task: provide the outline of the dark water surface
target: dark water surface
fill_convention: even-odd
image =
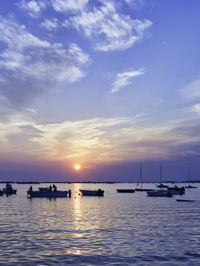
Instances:
[[[29,185],[12,185],[18,190],[17,195],[0,197],[0,265],[66,265],[70,264],[79,265],[200,265],[200,189],[187,189],[185,196],[175,196],[171,198],[155,198],[147,197],[145,192],[138,192],[131,194],[120,194],[116,193],[116,188],[135,188],[136,184],[57,184],[58,189],[72,189],[72,197],[52,200],[46,199],[27,199],[26,194]],[[88,189],[101,188],[105,190],[105,194],[103,198],[93,197],[81,197],[77,192],[82,188]],[[197,202],[177,202],[176,198],[197,199]],[[46,184],[33,185],[34,190]],[[155,187],[149,183],[148,187]],[[5,185],[1,184],[1,188]]]

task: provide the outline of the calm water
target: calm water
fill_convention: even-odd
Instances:
[[[186,195],[169,198],[155,198],[147,197],[145,192],[137,192],[133,194],[116,194],[116,188],[135,188],[135,184],[57,184],[58,189],[72,189],[72,198],[50,200],[46,199],[27,199],[26,194],[29,185],[18,185],[14,184],[13,187],[18,189],[17,195],[0,197],[0,265],[65,265],[69,264],[80,265],[200,265],[200,188],[186,190]],[[82,188],[101,188],[105,190],[104,198],[92,197],[81,197],[77,192]],[[176,202],[177,198],[197,199],[197,202]],[[46,184],[32,186],[35,189]],[[153,183],[147,186],[154,187]],[[5,185],[1,184],[1,188]]]

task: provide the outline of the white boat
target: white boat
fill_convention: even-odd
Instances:
[[[80,192],[81,192],[83,196],[104,196],[104,190],[99,189],[97,190],[82,190],[81,188]]]
[[[67,191],[61,191],[56,189],[54,190],[48,189],[50,188],[39,188],[39,190],[37,191],[32,191],[31,186],[27,192],[27,196],[31,198],[62,198],[71,197],[71,190]]]
[[[172,197],[173,195],[170,191],[166,190],[154,190],[150,191],[147,191],[148,196],[157,197]]]

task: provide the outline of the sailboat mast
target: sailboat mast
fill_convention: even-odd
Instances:
[[[188,182],[190,182],[191,172],[189,167],[188,174]]]
[[[142,163],[140,163],[140,174],[141,186],[141,190],[142,188],[142,182],[143,184],[142,175]]]
[[[162,166],[160,164],[160,185],[162,182]]]

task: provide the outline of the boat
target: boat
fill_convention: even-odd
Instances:
[[[168,186],[163,184],[162,181],[162,167],[160,164],[160,184],[156,186],[158,187],[156,188],[168,188]]]
[[[135,191],[140,192],[145,192],[152,191],[154,189],[141,188],[136,188]]]
[[[31,186],[27,192],[27,196],[30,198],[62,198],[71,197],[71,190],[67,191],[65,191],[57,190],[57,188],[53,190],[52,190],[51,186],[49,187],[42,188],[44,187],[42,187],[37,190],[38,191],[33,191]]]
[[[193,185],[187,184],[189,185],[184,187],[186,188],[193,189],[198,187],[195,186],[191,186]],[[188,176],[188,181],[189,183],[191,178],[190,177],[190,169],[189,167]]]
[[[150,191],[147,191],[148,196],[155,197],[172,197],[173,195],[170,191],[166,190],[154,190]]]
[[[142,187],[138,188],[137,187],[139,184],[139,182],[137,185],[135,189],[135,191],[139,192],[143,192],[152,191],[152,189],[145,188],[144,189],[142,185],[143,185],[142,169],[142,164],[140,164],[140,180],[141,186]]]
[[[120,193],[135,193],[135,189],[117,189],[117,192]]]
[[[168,188],[168,185],[164,185],[163,183],[159,183],[161,184],[157,185],[157,188]]]
[[[184,187],[187,188],[191,189],[198,188],[195,186],[193,186],[189,184],[190,185]]]
[[[17,190],[12,188],[12,185],[8,183],[7,183],[5,188],[2,189],[3,194],[8,195],[6,196],[16,194]]]
[[[185,194],[185,188],[183,187],[179,187],[175,185],[174,187],[168,187],[168,191],[169,191],[174,195],[181,195]]]
[[[184,199],[178,199],[175,201],[182,202],[196,202],[196,200],[192,200]]]
[[[81,192],[83,196],[104,196],[104,190],[99,189],[97,190],[82,190],[81,188],[80,192]]]

